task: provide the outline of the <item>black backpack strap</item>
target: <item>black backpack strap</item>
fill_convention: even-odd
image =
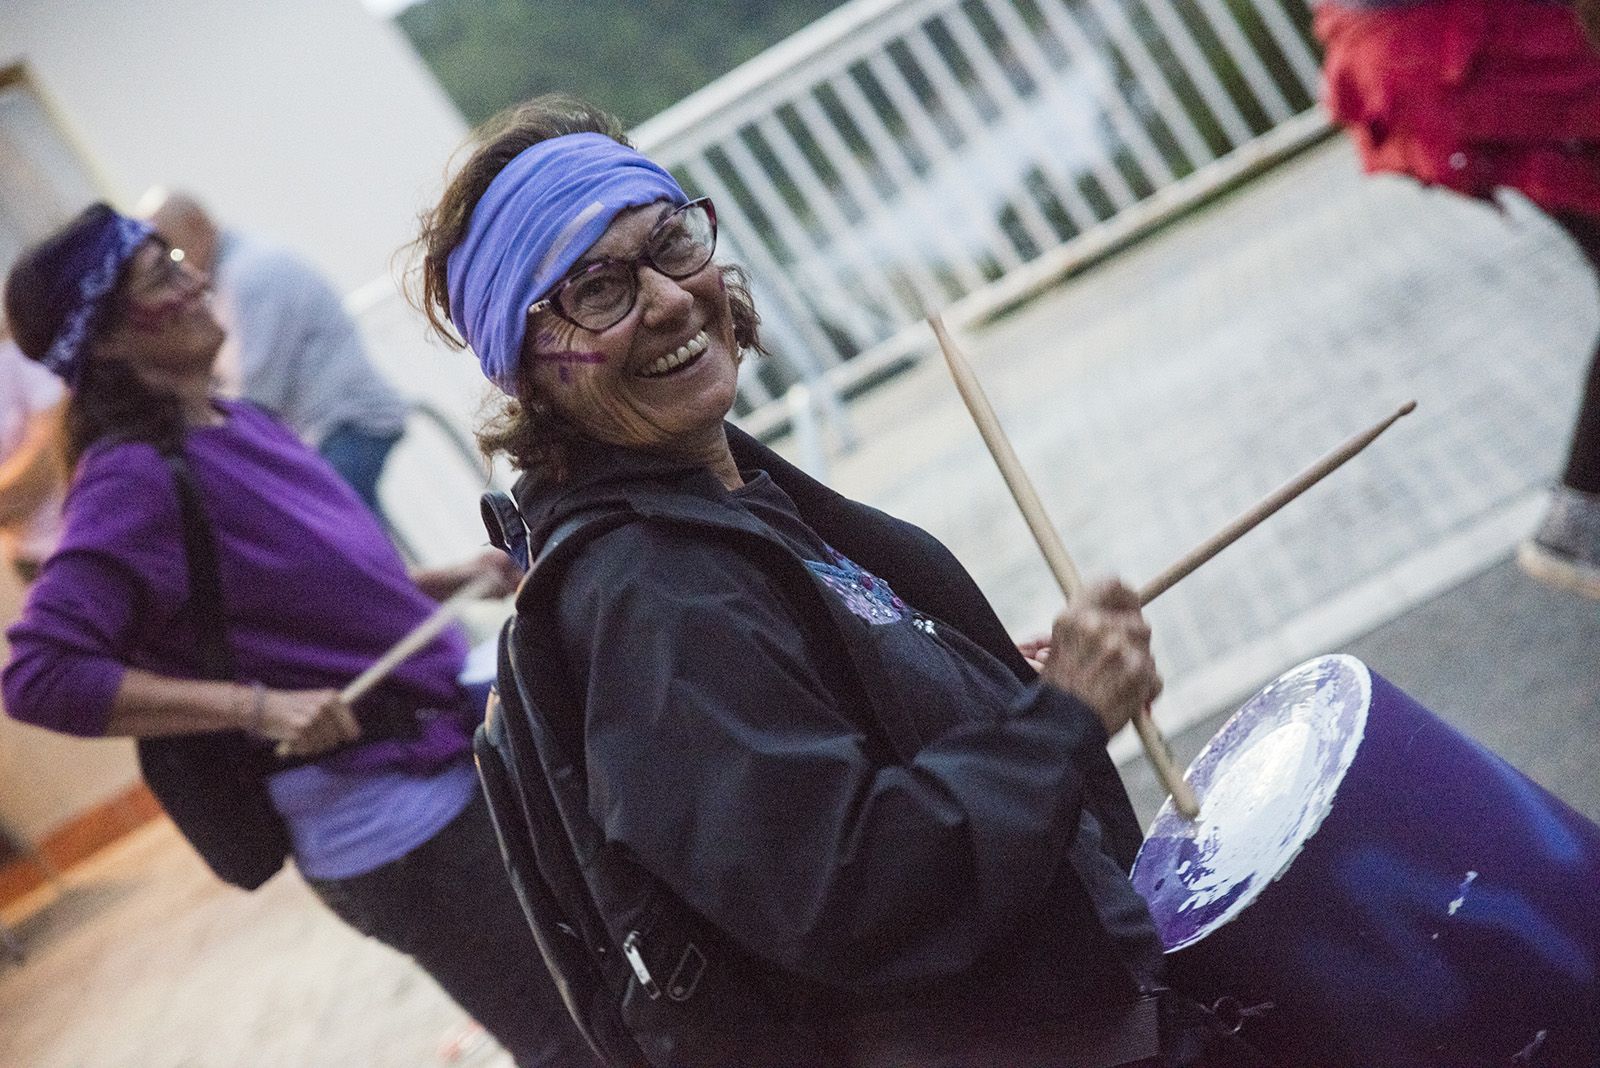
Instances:
[[[480,513],[491,544],[506,553],[524,573],[530,569],[530,549],[528,533],[524,520],[513,498],[503,490],[492,490],[480,496]]]
[[[501,490],[491,490],[480,496],[480,514],[491,544],[505,553],[527,574],[559,553],[571,552],[592,538],[632,520],[638,514],[624,500],[600,501],[579,509],[559,522],[534,553],[525,519],[512,496]]]
[[[140,738],[136,745],[144,780],[183,835],[222,880],[246,889],[255,889],[279,870],[291,850],[288,832],[271,801],[265,780],[271,750],[239,730]],[[179,446],[162,453],[173,475],[178,499],[202,676],[231,682],[235,677],[235,662],[228,639],[216,539],[197,482]]]
[[[232,680],[236,677],[234,657],[228,640],[215,536],[196,480],[181,449],[172,449],[163,456],[173,476],[178,498],[189,574],[191,603],[194,610],[201,669],[209,679]]]
[[[511,882],[560,995],[576,1025],[603,1062],[620,1066],[642,1066],[648,1061],[618,1011],[628,968],[596,907],[569,822],[574,801],[571,775],[549,775],[553,763],[561,761],[564,747],[555,741],[546,713],[550,680],[542,658],[553,655],[549,623],[541,614],[523,624],[515,617],[504,626],[499,640],[497,682],[486,717],[475,733],[474,748],[480,777]],[[602,506],[572,514],[553,530],[533,559],[523,518],[510,496],[498,491],[483,495],[482,511],[492,542],[529,571],[526,590],[593,538],[630,520],[635,513],[621,505]],[[586,856],[595,849],[593,835],[580,833]],[[537,652],[523,646],[524,637],[532,638]]]

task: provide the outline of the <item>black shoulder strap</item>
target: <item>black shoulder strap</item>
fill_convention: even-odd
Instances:
[[[235,676],[235,664],[228,640],[215,536],[197,483],[180,446],[164,453],[164,457],[173,475],[178,497],[190,583],[190,596],[195,615],[197,639],[202,671],[211,679],[232,680]]]
[[[529,570],[555,566],[593,539],[633,520],[637,514],[625,504],[619,502],[599,505],[571,515],[556,526],[543,543]]]
[[[222,880],[246,889],[255,889],[279,870],[291,851],[288,832],[270,799],[263,774],[271,749],[236,730],[138,738],[137,746],[142,776],[183,835]],[[179,446],[162,453],[174,477],[180,511],[201,670],[205,678],[234,680],[236,665],[228,642],[216,542],[197,482]]]
[[[502,490],[492,490],[480,496],[480,513],[492,545],[506,553],[525,573],[531,573],[536,566],[547,566],[552,557],[574,551],[589,540],[632,520],[638,514],[624,500],[600,501],[582,508],[563,519],[544,540],[535,554],[524,518],[513,498]]]
[[[524,520],[513,498],[503,490],[492,490],[480,496],[480,514],[492,545],[506,553],[525,574],[530,568],[530,551],[528,534]]]

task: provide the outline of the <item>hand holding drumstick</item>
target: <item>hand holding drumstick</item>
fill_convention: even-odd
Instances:
[[[1084,587],[1081,578],[1042,505],[973,373],[945,330],[937,314],[928,318],[962,397],[1068,603],[1067,612],[1057,619],[1057,632],[1078,605]],[[1191,820],[1199,814],[1199,803],[1174,761],[1146,706],[1129,718],[1095,709],[1104,724],[1118,720],[1118,727],[1132,719],[1157,778],[1172,797],[1175,807]],[[1045,664],[1047,670],[1059,649],[1053,643],[1052,654]],[[1067,664],[1055,668],[1057,674],[1067,672]],[[1138,612],[1136,596],[1134,612]]]
[[[1019,646],[1019,650],[1045,674],[1055,658],[1063,624],[1070,620],[1082,590],[1082,581],[976,379],[936,314],[928,318],[956,385],[1051,570],[1068,601],[1068,612],[1059,617],[1047,654],[1045,642],[1037,641]],[[1397,420],[1416,408],[1410,401],[1386,419],[1346,441],[1163,572],[1133,596],[1133,612],[1149,602],[1366,447]],[[1180,813],[1193,820],[1199,814],[1198,801],[1176,766],[1146,707],[1131,716],[1151,765]],[[1092,706],[1108,726],[1117,719]],[[1148,631],[1145,627],[1144,648],[1148,653]],[[1065,667],[1051,674],[1067,675]]]
[[[1095,713],[1109,738],[1143,712],[1160,693],[1163,685],[1150,648],[1151,629],[1142,616],[1137,593],[1118,581],[1106,581],[1090,586],[1057,617],[1048,644],[1037,650],[1042,679],[1077,698]]]
[[[360,732],[350,708],[405,660],[425,646],[460,616],[467,604],[497,589],[502,581],[498,567],[486,567],[466,582],[453,595],[341,691],[307,691],[305,696],[322,699],[312,711],[314,721],[323,725],[308,733],[289,736],[264,732],[279,739],[275,754],[281,758],[310,756],[356,739]]]

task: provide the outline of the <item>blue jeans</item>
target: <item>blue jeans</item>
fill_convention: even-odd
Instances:
[[[322,441],[318,451],[357,493],[373,512],[382,518],[383,512],[377,496],[377,485],[389,452],[401,436],[401,432],[375,433],[353,424],[343,423],[335,427]]]

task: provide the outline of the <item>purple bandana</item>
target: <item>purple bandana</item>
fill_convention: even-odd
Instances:
[[[78,276],[72,302],[41,362],[70,386],[77,386],[86,360],[89,331],[105,300],[115,287],[123,267],[141,245],[155,234],[147,222],[130,218],[104,208],[99,225],[86,232],[76,247],[70,251],[71,261],[66,268]]]
[[[472,212],[467,235],[447,259],[447,281],[451,320],[478,357],[486,377],[507,393],[515,392],[528,308],[556,285],[624,210],[664,201],[682,205],[689,199],[668,172],[642,155],[600,133],[579,133],[552,138],[533,145],[514,158],[494,179]]]

